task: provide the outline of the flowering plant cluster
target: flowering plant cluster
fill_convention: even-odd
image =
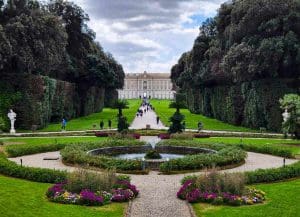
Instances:
[[[170,134],[164,133],[162,133],[158,135],[159,138],[163,140],[164,139],[170,139]]]
[[[136,197],[139,193],[139,192],[136,188],[136,186],[131,184],[129,181],[125,180],[118,180],[114,186],[113,194],[111,200],[117,202],[122,202],[130,200]]]
[[[101,191],[93,192],[87,189],[83,189],[80,193],[73,193],[66,190],[65,187],[66,183],[58,183],[49,188],[46,194],[48,199],[54,202],[66,204],[73,204],[91,206],[99,206],[113,202],[121,202],[128,201],[135,198],[139,192],[134,185],[130,184],[130,182],[125,180],[121,180],[117,182],[112,190],[112,193],[104,191],[100,192]]]
[[[109,133],[105,132],[95,132],[95,136],[98,137],[108,137],[109,135]]]
[[[211,136],[209,134],[203,133],[197,133],[199,134],[194,134],[194,138],[208,138]]]
[[[245,193],[244,195],[238,195],[226,192],[216,192],[202,191],[196,187],[195,181],[193,180],[186,180],[181,187],[177,193],[177,197],[183,200],[187,200],[189,203],[202,202],[216,204],[214,205],[226,204],[234,206],[246,205],[250,205],[258,203],[262,203],[265,199],[265,193],[262,191],[258,190],[254,188],[246,188]]]

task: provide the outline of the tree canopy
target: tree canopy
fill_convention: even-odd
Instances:
[[[180,88],[193,87],[197,88],[213,84],[231,84],[266,78],[295,78],[299,76],[300,66],[300,2],[296,0],[289,0],[285,1],[279,0],[236,0],[231,3],[224,3],[219,10],[218,15],[205,21],[200,28],[200,34],[196,39],[192,50],[183,54],[176,65],[174,65],[171,71],[173,80]]]
[[[121,88],[123,85],[124,74],[122,66],[114,59],[112,55],[104,52],[100,44],[95,41],[96,34],[88,27],[86,23],[89,19],[88,15],[77,5],[68,1],[58,0],[52,0],[45,4],[35,0],[8,0],[6,3],[2,0],[0,2],[0,74],[3,76],[14,73],[43,75],[62,80],[79,83],[89,86],[93,85],[105,88]]]

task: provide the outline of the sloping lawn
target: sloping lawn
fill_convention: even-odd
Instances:
[[[112,128],[116,128],[117,126],[117,117],[118,109],[104,108],[102,112],[96,113],[94,113],[90,115],[70,120],[68,120],[66,129],[71,131],[80,130],[87,130],[100,129],[100,121],[103,120],[105,129],[108,129],[108,120],[110,119],[112,122]],[[127,117],[128,122],[131,123],[133,120],[141,102],[140,100],[128,100],[129,104],[129,108],[123,110],[123,114]],[[61,123],[57,123],[55,124],[51,124],[47,127],[39,131],[49,132],[50,131],[60,131],[61,129]],[[94,127],[95,124],[95,129]]]
[[[198,123],[200,120],[203,124],[205,130],[214,130],[229,131],[252,132],[256,132],[256,130],[251,129],[243,127],[236,126],[229,124],[223,122],[215,119],[209,118],[199,114],[193,114],[187,109],[180,109],[181,113],[185,116],[186,128],[189,129],[197,129],[198,127]],[[169,118],[174,114],[175,110],[174,108],[169,108],[170,100],[158,100],[152,99],[154,100],[150,100],[151,104],[155,107],[155,110],[157,114],[160,118],[164,125],[169,126]]]
[[[300,216],[300,208],[299,204],[300,200],[300,179],[297,180],[279,183],[267,184],[256,185],[256,188],[265,191],[267,196],[267,200],[265,204],[260,205],[246,206],[237,207],[223,206],[216,206],[205,204],[194,204],[193,206],[196,213],[198,217],[262,217],[296,217]]]
[[[0,175],[0,186],[1,184],[0,193],[0,216],[11,217],[39,217],[37,216],[46,217],[56,217],[60,216],[69,217],[81,217],[85,216],[92,217],[122,217],[126,206],[126,204],[122,203],[114,203],[106,206],[100,207],[89,207],[70,205],[63,205],[49,202],[45,197],[45,193],[47,189],[51,185],[47,184],[25,181],[23,180],[5,177]]]

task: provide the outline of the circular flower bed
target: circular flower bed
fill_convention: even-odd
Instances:
[[[46,194],[47,198],[51,201],[64,204],[73,204],[91,206],[101,206],[113,202],[124,202],[133,199],[137,196],[139,192],[134,185],[130,184],[130,182],[126,180],[118,180],[114,186],[111,192],[101,191],[94,192],[87,189],[83,189],[78,193],[68,192],[65,187],[67,183],[58,183],[49,188]]]
[[[244,181],[239,178],[240,174],[231,174],[219,175],[213,174],[205,177],[206,180],[203,179],[203,176],[198,179],[194,177],[194,179],[189,179],[185,181],[177,193],[177,196],[179,199],[186,200],[190,203],[194,203],[198,202],[209,203],[216,205],[226,204],[234,206],[247,205],[251,205],[259,203],[263,203],[265,199],[265,193],[252,187],[244,187]]]

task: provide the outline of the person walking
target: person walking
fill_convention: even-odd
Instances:
[[[201,121],[199,121],[198,124],[198,132],[199,132],[203,129],[203,125]]]
[[[108,124],[110,130],[112,126],[112,122],[109,118],[108,123]]]
[[[104,125],[103,119],[102,121],[101,119],[100,125],[101,131],[103,129]]]
[[[61,127],[62,131],[65,131],[66,130],[66,126],[67,122],[65,118],[63,118],[61,123]]]
[[[159,121],[160,119],[158,115],[156,118],[157,126],[159,123]]]

